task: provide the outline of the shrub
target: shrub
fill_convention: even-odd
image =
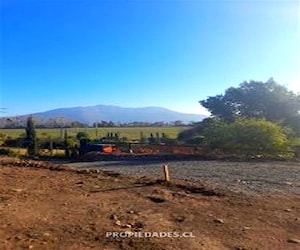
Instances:
[[[196,144],[200,143],[202,140],[198,137],[201,137],[201,135],[204,129],[209,127],[210,128],[216,127],[220,126],[224,124],[219,118],[211,117],[207,118],[204,119],[204,120],[200,122],[195,124],[191,129],[183,130],[185,131],[180,132],[177,139],[182,142]]]
[[[25,147],[25,139],[21,137],[15,138],[7,137],[4,141],[3,145],[7,147],[16,147],[20,148]]]
[[[218,126],[208,126],[203,130],[202,135],[204,136],[203,143],[211,149],[220,149],[224,151],[224,153],[229,153],[251,155],[276,156],[281,155],[286,155],[290,152],[289,141],[286,135],[281,127],[274,123],[263,120],[249,119],[239,119],[231,123],[219,123]]]
[[[12,156],[16,155],[15,154],[11,149],[1,148],[0,149],[0,155]]]
[[[89,137],[88,133],[84,132],[78,132],[76,136],[77,140],[79,141],[83,139],[89,139]]]

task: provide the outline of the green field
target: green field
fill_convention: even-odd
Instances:
[[[170,138],[176,138],[179,133],[189,127],[110,127],[100,128],[66,128],[68,136],[75,136],[79,132],[84,132],[88,133],[91,138],[94,139],[105,137],[109,133],[119,133],[119,137],[125,137],[131,140],[139,139],[142,132],[145,137],[149,137],[151,133],[155,136],[157,132],[161,136],[163,132]],[[55,138],[64,137],[64,129],[57,128],[53,129],[44,128],[42,129],[36,129],[38,139],[39,138],[45,138],[50,137]],[[22,137],[25,135],[25,129],[0,129],[0,137],[5,138],[9,137],[13,138]]]

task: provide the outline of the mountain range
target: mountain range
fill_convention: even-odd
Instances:
[[[87,124],[93,124],[94,122],[107,121],[111,121],[115,123],[147,122],[149,123],[160,122],[172,122],[180,120],[185,123],[194,122],[200,121],[206,117],[205,115],[195,114],[188,114],[170,110],[165,108],[159,107],[126,108],[117,106],[109,105],[97,105],[95,106],[79,107],[63,108],[51,110],[43,112],[19,116],[18,115],[18,119],[23,122],[29,115],[31,115],[39,120],[44,120],[62,118],[66,120],[79,122]],[[3,127],[3,119],[7,119],[7,117],[0,119],[0,123]]]

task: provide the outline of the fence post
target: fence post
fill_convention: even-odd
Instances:
[[[169,167],[166,163],[165,165],[164,163],[163,168],[165,179],[166,182],[170,182],[170,180]]]

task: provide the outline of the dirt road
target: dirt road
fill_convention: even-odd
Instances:
[[[283,193],[300,194],[300,162],[292,161],[246,162],[204,161],[181,161],[165,162],[159,161],[155,162],[151,161],[120,161],[116,162],[84,162],[68,164],[68,165],[82,169],[83,168],[100,169],[105,170],[116,171],[127,175],[136,176],[148,176],[158,178],[162,178],[162,164],[169,164],[172,178],[181,179],[191,180],[197,183],[204,183],[213,184],[230,191],[239,192],[250,194],[261,193]]]

